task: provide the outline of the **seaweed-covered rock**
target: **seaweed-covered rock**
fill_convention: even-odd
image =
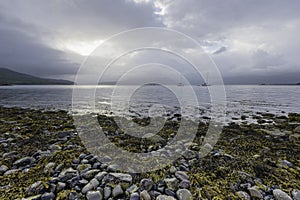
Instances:
[[[18,160],[13,163],[14,166],[20,167],[33,164],[36,160],[34,159],[36,158],[29,157],[25,157],[23,158],[22,158]]]

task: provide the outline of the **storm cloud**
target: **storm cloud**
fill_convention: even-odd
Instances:
[[[79,66],[86,56],[103,41],[112,35],[129,29],[141,27],[164,27],[180,31],[194,38],[211,57],[218,67],[226,83],[295,83],[300,82],[300,60],[298,54],[300,50],[300,41],[299,37],[300,27],[300,2],[291,0],[284,1],[278,0],[246,0],[242,1],[230,0],[226,1],[220,0],[215,1],[205,0],[119,0],[114,1],[104,0],[79,1],[79,0],[50,1],[26,0],[0,1],[0,67],[5,67],[19,71],[41,76],[73,79]]]

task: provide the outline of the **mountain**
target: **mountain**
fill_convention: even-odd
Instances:
[[[58,79],[49,79],[41,78],[34,76],[22,73],[17,72],[6,68],[0,68],[0,85],[70,85],[75,84],[71,81],[64,80]]]

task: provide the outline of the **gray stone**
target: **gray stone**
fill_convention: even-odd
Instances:
[[[29,194],[34,194],[41,193],[42,189],[43,191],[44,189],[45,188],[43,183],[41,182],[43,181],[38,181],[34,183],[33,183],[27,190]]]
[[[249,188],[248,189],[248,190],[250,194],[251,197],[254,198],[263,199],[263,197],[261,193],[257,188],[253,187]]]
[[[53,144],[48,147],[48,148],[51,152],[58,151],[62,149],[59,145]]]
[[[3,175],[9,168],[5,165],[1,165],[0,168],[0,175]]]
[[[104,199],[108,199],[111,195],[112,192],[110,187],[105,187],[104,190]]]
[[[130,174],[116,173],[111,173],[109,174],[116,178],[122,181],[129,182],[131,183],[132,181],[132,176]]]
[[[157,196],[156,200],[176,200],[174,197],[165,195],[161,195]]]
[[[55,166],[56,168],[56,163],[52,162],[50,162],[45,166],[44,171],[44,173],[47,174],[53,172],[54,172]]]
[[[135,185],[132,185],[128,188],[126,189],[126,193],[132,194],[136,192],[137,190],[138,192],[138,188],[139,189],[137,185],[133,184]]]
[[[76,169],[80,172],[84,172],[83,171],[91,168],[91,165],[89,164],[79,164]]]
[[[20,167],[33,164],[36,160],[34,158],[30,157],[26,157],[22,158],[18,160],[13,163],[14,166]]]
[[[114,172],[118,170],[119,168],[120,167],[116,164],[111,164],[113,165],[110,165],[107,167],[108,171]]]
[[[115,186],[112,192],[113,197],[117,197],[123,194],[124,194],[124,192],[121,186],[122,185],[119,185]]]
[[[292,192],[292,196],[294,199],[295,200],[300,200],[300,190],[293,190]]]
[[[150,191],[152,188],[154,184],[153,180],[151,178],[149,179],[142,179],[140,182],[140,186],[142,190],[145,190]]]
[[[66,187],[66,183],[60,182],[58,182],[56,190],[58,191],[56,192],[58,192],[62,190]]]
[[[130,196],[130,200],[140,200],[140,197],[138,193],[132,193]]]
[[[247,193],[243,191],[238,191],[237,193],[238,197],[244,200],[251,200],[250,195]]]
[[[89,191],[93,190],[93,189],[97,188],[98,184],[99,186],[99,181],[95,178],[91,180],[87,185],[83,187],[81,192],[85,194],[86,193]]]
[[[41,196],[41,200],[54,200],[55,198],[55,197],[54,193],[50,192],[52,193],[45,193]]]
[[[294,131],[296,133],[300,133],[300,126],[299,126],[295,128]]]
[[[292,200],[292,198],[286,193],[279,189],[275,189],[274,191],[273,189],[273,194],[276,200]]]
[[[172,166],[171,165],[170,172],[171,173],[173,174],[177,171],[176,167]]]
[[[100,172],[94,177],[97,178],[98,181],[101,181],[107,174],[107,172],[103,171],[104,172]]]
[[[164,182],[166,183],[167,188],[168,188],[173,191],[176,191],[178,187],[178,180],[175,178],[166,178],[165,180],[164,178]]]
[[[15,173],[21,171],[18,169],[12,169],[7,171],[2,175],[4,176],[8,176]]]
[[[87,200],[102,200],[103,198],[102,193],[101,195],[100,191],[88,191],[86,195]]]
[[[77,174],[78,172],[72,168],[67,168],[69,169],[64,169],[59,175],[58,177],[60,181],[64,182],[76,176],[77,176]]]
[[[179,180],[183,181],[184,180],[188,180],[189,177],[188,176],[184,171],[177,171],[175,174],[175,175]]]
[[[143,190],[140,194],[140,196],[141,200],[151,200],[151,196],[149,194],[147,190]]]
[[[176,193],[177,198],[180,200],[190,200],[192,197],[192,195],[189,190],[185,189],[179,189]]]
[[[185,188],[186,189],[190,187],[190,181],[188,180],[184,180],[180,182],[179,185],[180,188]]]
[[[90,170],[82,174],[82,177],[85,179],[90,180],[96,176],[96,175],[101,171],[97,169],[94,169]]]

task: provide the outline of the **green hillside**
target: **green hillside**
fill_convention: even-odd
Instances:
[[[50,84],[56,85],[54,84],[61,85],[70,85],[74,83],[71,81],[56,79],[49,79],[41,78],[33,76],[27,74],[21,73],[8,69],[4,68],[0,68],[0,85],[52,85]]]

